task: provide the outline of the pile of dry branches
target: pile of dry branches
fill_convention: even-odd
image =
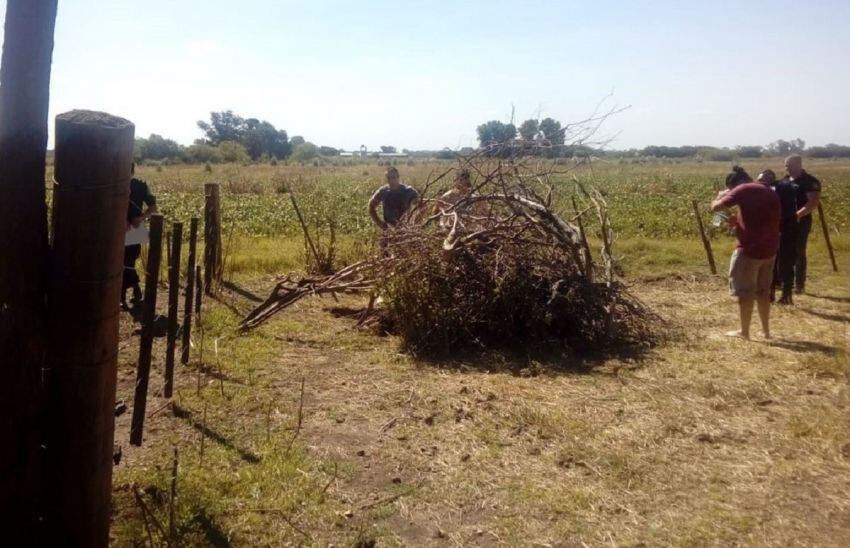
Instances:
[[[399,223],[382,233],[382,245],[370,256],[329,276],[297,279],[283,277],[269,298],[244,320],[241,328],[249,330],[306,295],[359,292],[371,294],[369,312],[377,296],[382,313],[389,318],[408,348],[419,353],[443,354],[464,348],[557,344],[581,351],[652,342],[652,314],[615,280],[611,246],[613,237],[604,200],[599,193],[566,181],[558,165],[526,154],[489,154],[485,151],[430,180],[422,193],[423,199]],[[566,219],[554,211],[552,203],[554,185],[574,184],[573,210]],[[473,187],[450,197],[433,191],[442,185],[443,190],[460,169],[471,172]],[[585,224],[593,225],[602,243],[602,266],[594,265],[585,232]]]

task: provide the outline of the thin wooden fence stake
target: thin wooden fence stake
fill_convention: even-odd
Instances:
[[[190,222],[189,252],[188,256],[187,273],[187,282],[184,305],[184,314],[182,328],[181,364],[186,365],[189,363],[192,320],[193,302],[195,286],[195,278],[196,270],[195,266],[198,222],[198,217],[193,217]]]
[[[838,269],[833,247],[831,243],[828,227],[822,203],[818,203],[818,211],[821,224],[830,259],[832,267],[834,272],[838,272]]]
[[[202,300],[204,292],[204,280],[201,276],[201,267],[199,264],[196,268],[196,273],[195,277],[196,285],[195,308],[194,310],[195,314],[198,318],[199,323],[202,304]]]
[[[207,403],[205,400],[204,405],[202,423],[201,434],[199,464],[203,466],[205,443],[205,439],[207,430]]]
[[[165,254],[166,260],[165,264],[166,268],[166,274],[165,279],[170,279],[169,274],[171,266],[172,254],[172,230],[166,230],[164,239],[166,246],[166,252]],[[162,271],[160,273],[160,280],[163,280]]]
[[[169,546],[176,546],[176,534],[175,511],[175,506],[177,487],[178,461],[178,448],[175,446],[173,450],[173,460],[169,502]]]
[[[171,398],[173,390],[175,355],[178,326],[179,277],[180,271],[183,223],[177,222],[173,224],[171,232],[173,241],[170,247],[171,251],[169,263],[168,321],[165,370],[165,379],[163,391],[164,397]]]
[[[271,413],[273,404],[273,400],[271,398],[268,403],[266,414],[266,442],[270,441]]]
[[[215,289],[214,285],[220,282],[222,254],[221,235],[220,190],[218,183],[208,183],[204,185],[205,197],[204,254],[204,283],[206,294],[212,295]]]
[[[692,204],[698,227],[707,257],[711,273],[714,275],[718,274],[712,250],[710,241],[706,234],[700,213],[697,201],[693,199]]]
[[[157,287],[162,250],[162,239],[163,217],[159,215],[153,215],[150,222],[150,237],[142,316],[142,324],[140,340],[140,350],[134,399],[134,406],[131,424],[130,443],[139,447],[142,443],[146,403],[149,380],[154,332],[154,322],[156,310]]]
[[[300,432],[302,427],[303,413],[304,391],[305,387],[305,379],[306,378],[302,377],[300,385],[300,394],[298,411],[297,416],[297,423],[296,428],[289,442],[285,451],[288,454],[293,444],[298,436]]]

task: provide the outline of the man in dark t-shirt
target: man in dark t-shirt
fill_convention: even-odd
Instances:
[[[803,168],[801,156],[796,154],[786,157],[785,162],[787,176],[785,180],[797,185],[797,210],[796,215],[798,222],[796,233],[796,259],[794,267],[795,288],[797,293],[803,293],[805,289],[807,265],[807,242],[812,224],[812,212],[817,209],[820,202],[821,184],[819,180],[806,172]]]
[[[777,181],[775,173],[767,168],[758,175],[758,181],[769,186],[773,189],[780,201],[781,210],[780,233],[780,242],[774,269],[774,277],[771,295],[772,301],[775,289],[780,286],[782,293],[778,304],[793,304],[794,267],[796,258],[797,232],[797,187],[794,183],[784,180]]]
[[[773,281],[773,269],[776,253],[779,245],[780,201],[776,193],[765,184],[754,182],[744,170],[737,166],[727,179],[728,190],[722,191],[712,203],[712,210],[716,212],[737,205],[741,213],[734,221],[738,245],[731,259],[729,277],[731,295],[738,298],[741,329],[727,334],[749,339],[752,314],[756,302],[765,338],[769,338],[770,289]]]
[[[130,190],[127,214],[127,231],[138,227],[153,214],[157,212],[156,198],[151,192],[147,183],[132,176],[130,183]],[[131,245],[125,245],[124,264],[121,298],[121,305],[125,310],[129,308],[126,301],[126,290],[132,288],[132,303],[136,304],[142,300],[142,292],[139,284],[140,280],[136,270],[136,264],[141,252],[141,243]],[[131,175],[134,175],[135,164],[131,165]]]
[[[419,194],[415,189],[401,183],[398,170],[394,167],[390,167],[386,173],[387,184],[378,189],[370,199],[368,207],[370,216],[375,223],[383,230],[398,223],[401,218],[419,199]],[[377,205],[382,204],[382,220],[377,213]]]

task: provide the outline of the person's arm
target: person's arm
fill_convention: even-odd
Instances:
[[[731,190],[724,190],[719,192],[717,196],[713,201],[711,205],[711,212],[717,212],[726,209],[734,205],[734,196]]]
[[[372,196],[369,202],[368,207],[368,211],[370,216],[373,221],[379,228],[383,230],[387,228],[387,223],[381,219],[379,217],[377,213],[377,205],[381,202],[380,189]]]
[[[410,201],[410,207],[415,206],[420,200],[420,196],[419,194],[414,188],[410,187],[412,192],[411,194],[412,194]]]
[[[143,222],[148,220],[150,217],[158,212],[158,207],[155,205],[149,207],[139,216],[134,219],[131,224],[133,228],[138,228]]]
[[[797,211],[797,219],[799,220],[810,214],[815,210],[816,210],[820,202],[821,191],[810,191],[806,193],[807,199],[806,205],[801,208]]]
[[[158,209],[155,197],[150,193],[144,198],[143,202],[147,207],[142,213],[142,214],[131,221],[132,227],[137,228],[144,222],[148,220],[151,216],[157,213]]]

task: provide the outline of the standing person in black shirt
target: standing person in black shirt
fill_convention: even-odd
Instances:
[[[398,169],[390,166],[386,172],[386,178],[387,184],[381,187],[374,193],[369,202],[368,207],[369,214],[374,223],[382,230],[397,224],[402,217],[419,199],[419,194],[414,188],[401,183]],[[378,216],[377,211],[378,204],[382,204],[383,214],[383,220]]]
[[[807,260],[806,256],[807,242],[812,224],[812,218],[811,213],[816,210],[820,202],[821,188],[821,182],[803,169],[801,156],[794,154],[785,159],[786,171],[788,175],[785,180],[797,185],[797,237],[795,270],[795,287],[797,294],[805,291]]]
[[[132,176],[130,184],[129,204],[127,214],[127,231],[141,226],[144,221],[157,212],[157,208],[155,196],[151,192],[146,182]],[[139,303],[143,297],[139,284],[140,280],[136,270],[136,264],[141,252],[141,243],[130,245],[125,245],[124,264],[121,299],[121,305],[124,310],[129,308],[126,301],[126,290],[132,288],[133,293],[132,300],[133,305]],[[135,174],[135,165],[134,162],[131,166],[131,175]],[[146,204],[147,208],[143,209]]]
[[[785,180],[777,181],[775,173],[771,169],[766,169],[757,176],[759,181],[770,186],[776,193],[780,200],[781,211],[780,230],[780,243],[774,270],[774,277],[771,295],[772,301],[776,287],[781,287],[782,294],[777,304],[793,304],[792,292],[794,284],[794,268],[796,260],[797,230],[797,186],[793,183]]]

